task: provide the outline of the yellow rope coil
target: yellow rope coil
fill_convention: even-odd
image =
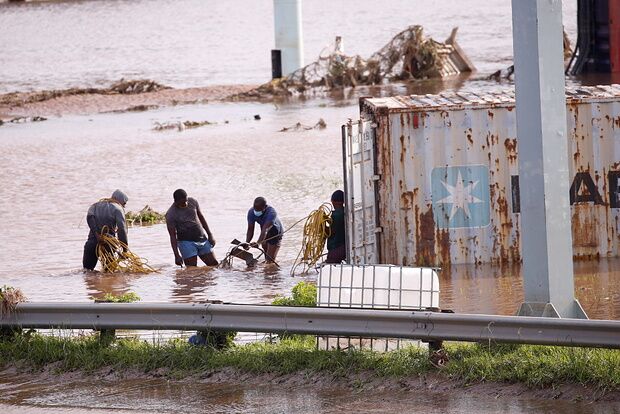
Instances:
[[[305,222],[303,232],[302,246],[290,274],[294,275],[299,266],[303,266],[302,274],[307,273],[309,269],[317,265],[323,255],[325,244],[331,233],[331,227],[332,222],[331,213],[331,205],[328,203],[324,203],[317,209],[310,213]]]
[[[102,271],[108,273],[114,273],[118,272],[129,273],[151,273],[157,271],[147,264],[147,260],[138,256],[130,251],[127,245],[119,239],[104,232],[100,236],[96,251],[97,256],[102,266]]]

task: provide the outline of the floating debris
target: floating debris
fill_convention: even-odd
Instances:
[[[73,88],[62,90],[53,90],[30,93],[16,92],[10,93],[0,96],[0,105],[18,106],[45,101],[66,96],[95,94],[107,95],[124,94],[138,94],[150,92],[154,92],[166,89],[170,89],[170,87],[163,85],[151,80],[140,79],[136,80],[128,80],[123,79],[114,83],[108,88]]]
[[[494,72],[486,78],[489,80],[493,80],[499,82],[506,80],[512,80],[514,76],[514,63],[505,69],[501,69]],[[569,66],[571,58],[573,54],[573,49],[569,38],[565,30],[563,33],[563,51],[564,63],[566,68]]]
[[[138,112],[143,112],[159,108],[159,105],[148,105],[140,104],[142,105],[131,106],[127,108],[124,109],[114,110],[103,112],[106,113],[117,113]]]
[[[231,96],[233,100],[265,98],[271,96],[281,96],[300,95],[317,88],[329,89],[365,85],[374,85],[389,82],[413,79],[441,78],[475,70],[474,66],[465,55],[455,40],[458,28],[454,28],[449,38],[443,43],[424,37],[422,26],[414,25],[399,33],[387,44],[368,58],[364,59],[358,55],[348,56],[342,52],[338,37],[334,48],[326,54],[322,53],[317,60],[285,77],[271,81],[247,92]]]
[[[116,82],[107,90],[111,93],[128,94],[138,94],[159,91],[165,89],[171,89],[168,87],[160,84],[152,80],[148,80],[143,79],[137,80],[129,80],[121,79],[120,81]]]
[[[320,118],[314,126],[310,126],[304,125],[300,122],[298,122],[294,125],[290,127],[286,127],[282,128],[279,132],[301,131],[302,130],[324,129],[328,126],[324,120],[324,119]]]
[[[171,130],[175,129],[179,131],[182,131],[186,129],[190,129],[197,128],[208,125],[214,125],[214,122],[206,121],[179,121],[177,122],[164,122],[162,123],[156,122],[152,130],[159,131]]]
[[[17,117],[10,120],[7,122],[14,123],[21,123],[36,122],[40,122],[45,121],[48,119],[47,118],[40,116],[35,116],[31,117]]]
[[[15,311],[17,304],[26,301],[26,297],[25,296],[20,289],[14,288],[9,286],[5,286],[0,289],[0,318],[11,315]]]
[[[254,115],[254,120],[261,120],[261,116],[259,114],[255,114],[257,115]]]
[[[137,213],[131,211],[127,212],[125,216],[126,220],[129,225],[150,225],[157,224],[165,222],[165,215],[154,210],[149,206],[147,205]]]
[[[95,299],[95,302],[100,303],[130,303],[139,302],[141,299],[139,295],[132,291],[123,294],[117,295],[110,293],[105,294],[102,299]]]

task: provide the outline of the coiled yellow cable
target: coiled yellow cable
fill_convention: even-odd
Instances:
[[[114,273],[118,272],[129,273],[148,273],[157,272],[154,268],[149,265],[147,260],[138,256],[130,251],[127,245],[115,237],[110,235],[104,230],[100,235],[96,250],[97,257],[101,263],[103,272],[108,273]]]
[[[323,255],[325,244],[331,233],[331,227],[332,222],[331,213],[331,204],[325,203],[309,214],[304,225],[303,233],[302,246],[300,251],[291,270],[291,275],[294,275],[300,265],[303,269],[301,274],[307,273],[311,268],[315,267]]]

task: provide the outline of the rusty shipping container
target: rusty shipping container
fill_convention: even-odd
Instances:
[[[521,257],[518,161],[514,91],[509,88],[485,94],[454,92],[436,95],[366,98],[360,101],[360,120],[343,125],[343,143],[345,178],[348,201],[348,243],[352,263],[378,263],[445,266],[460,263],[501,263],[519,261]],[[619,244],[620,188],[620,85],[567,89],[567,116],[571,186],[570,193],[574,254],[576,258],[618,257]]]

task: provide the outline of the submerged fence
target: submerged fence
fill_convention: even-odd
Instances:
[[[295,307],[224,304],[164,304],[146,303],[124,304],[102,303],[23,303],[17,306],[15,312],[0,319],[0,328],[80,329],[185,330],[226,330],[244,332],[261,332],[389,338],[415,339],[432,342],[447,341],[487,342],[615,348],[620,348],[620,321],[583,320],[486,315],[455,314],[424,311]]]

